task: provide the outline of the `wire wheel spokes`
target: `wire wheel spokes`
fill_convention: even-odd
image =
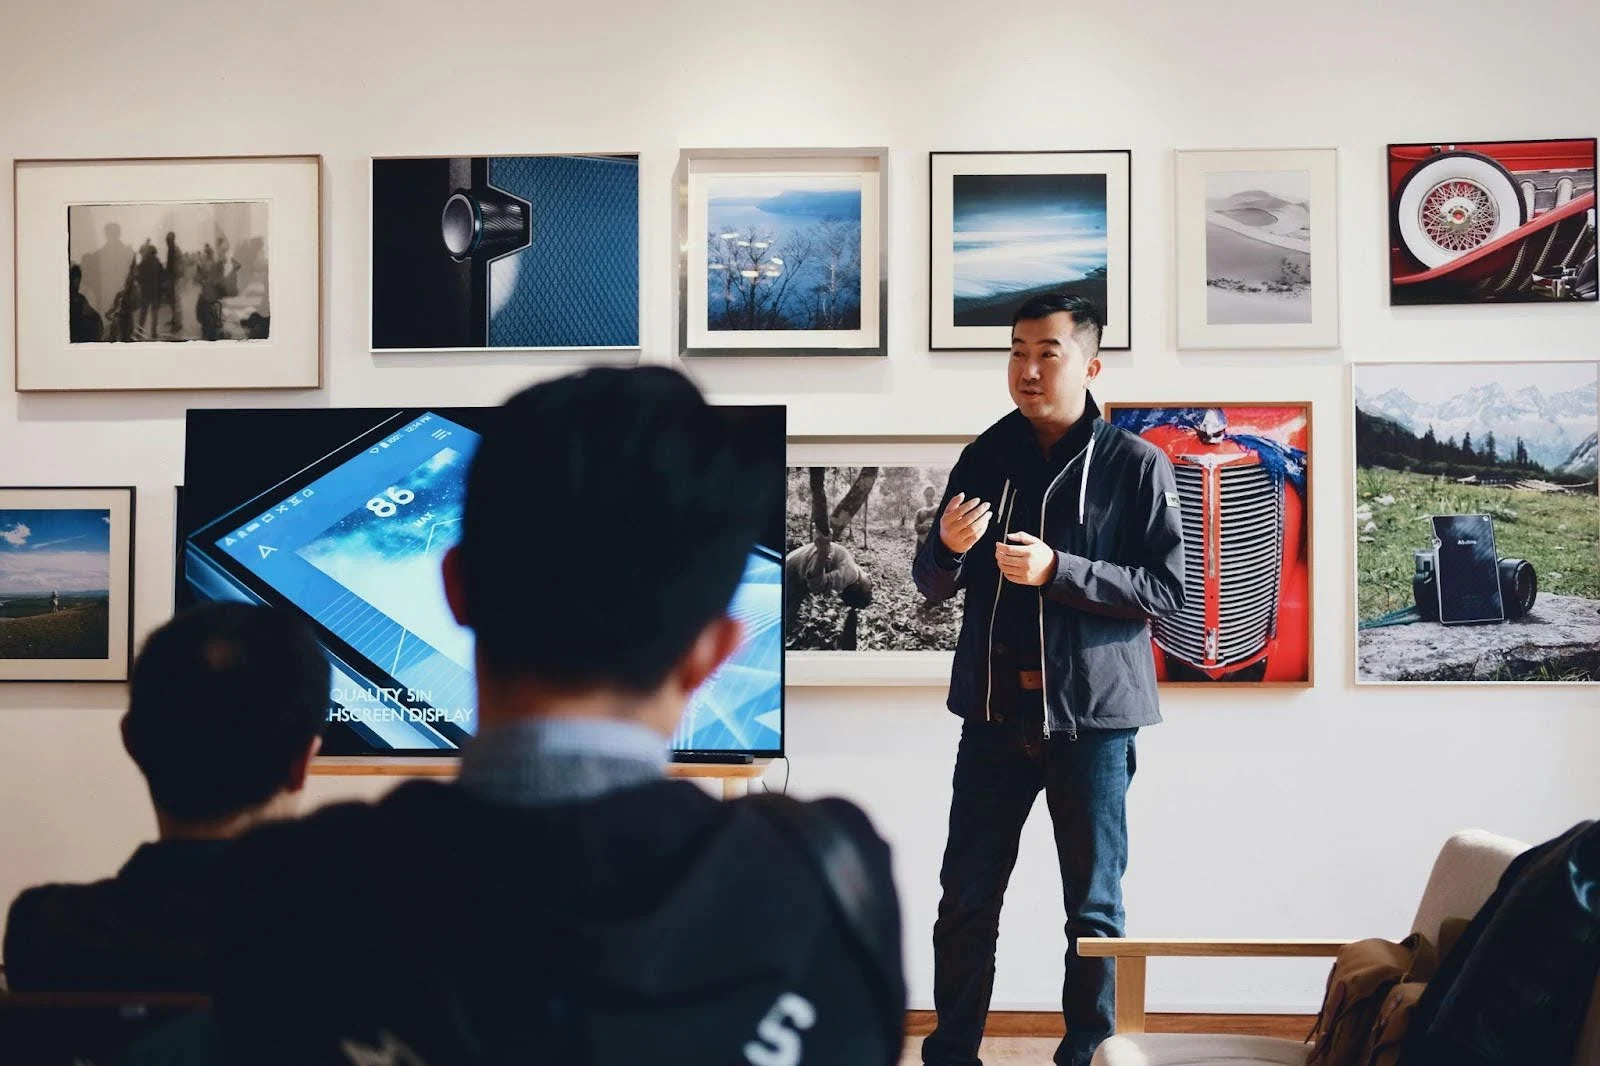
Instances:
[[[1482,185],[1466,179],[1452,178],[1438,184],[1424,196],[1419,208],[1419,225],[1430,241],[1443,250],[1458,253],[1470,251],[1488,241],[1499,224],[1499,208],[1492,194]]]

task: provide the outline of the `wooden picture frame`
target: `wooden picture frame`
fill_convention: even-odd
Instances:
[[[1152,642],[1160,684],[1171,687],[1217,688],[1220,684],[1307,689],[1315,685],[1315,538],[1313,402],[1307,401],[1170,402],[1120,402],[1103,404],[1105,420],[1155,443],[1172,460],[1185,513],[1186,602],[1182,613],[1152,623]],[[1260,569],[1265,558],[1277,560],[1270,576]],[[1262,542],[1269,534],[1277,539],[1273,547]],[[1230,515],[1237,515],[1239,526],[1229,526]]]

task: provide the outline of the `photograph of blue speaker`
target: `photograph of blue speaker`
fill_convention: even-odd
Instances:
[[[371,345],[374,351],[636,348],[639,343],[639,196],[637,155],[536,155],[485,157],[376,158],[372,164],[372,300]]]

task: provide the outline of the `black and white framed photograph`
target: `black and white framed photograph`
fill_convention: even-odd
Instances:
[[[1337,153],[1331,149],[1178,151],[1176,157],[1178,347],[1198,349],[1329,348],[1339,345],[1337,214]]]
[[[19,160],[15,164],[17,390],[62,391],[236,388],[316,388],[321,375],[321,159],[317,156],[96,160]]]
[[[1106,323],[1101,348],[1120,351],[1131,347],[1130,246],[1131,151],[962,152],[930,152],[930,281],[929,342],[931,350],[1008,350],[1013,313],[1029,298],[1051,292],[1084,296],[1102,309]]]
[[[928,602],[914,587],[911,564],[928,538],[938,536],[938,510],[955,462],[970,436],[842,437],[790,437],[786,513],[784,636],[788,684],[945,684],[962,619],[962,595],[937,603]]]
[[[692,150],[681,154],[678,175],[680,197],[675,222],[678,252],[678,314],[681,355],[885,355],[887,350],[886,148],[780,150]]]
[[[0,681],[126,681],[131,657],[134,489],[130,487],[57,488],[0,488]]]

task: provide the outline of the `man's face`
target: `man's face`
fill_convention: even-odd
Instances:
[[[1014,328],[1008,372],[1008,382],[1011,398],[1023,415],[1033,422],[1055,422],[1074,417],[1082,410],[1085,392],[1098,374],[1101,365],[1098,357],[1089,358],[1073,336],[1073,320],[1067,312],[1059,312],[1045,318],[1019,321]]]
[[[924,493],[926,504],[931,507],[934,503],[936,498],[936,490],[930,486],[924,488]]]

